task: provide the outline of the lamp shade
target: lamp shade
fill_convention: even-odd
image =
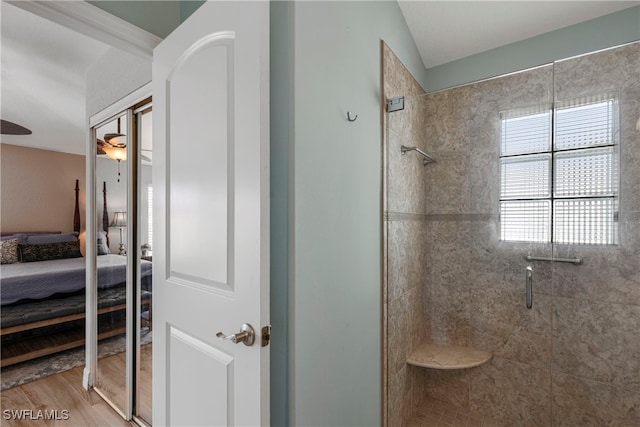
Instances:
[[[126,212],[114,212],[114,216],[110,225],[110,227],[127,227]]]

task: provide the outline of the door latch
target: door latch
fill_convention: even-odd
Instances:
[[[261,328],[261,347],[265,347],[269,345],[270,341],[271,325],[268,325]]]

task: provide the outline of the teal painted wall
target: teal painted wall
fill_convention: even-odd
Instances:
[[[640,39],[640,5],[535,37],[494,49],[428,69],[421,81],[425,90],[430,92],[529,68],[574,56],[635,41]]]
[[[182,22],[183,22],[206,1],[202,0],[176,0],[172,1],[146,0],[88,0],[88,2],[102,9],[158,36],[164,38]]]
[[[180,21],[181,6],[179,1],[147,1],[129,0],[125,1],[113,0],[101,0],[99,1],[87,1],[90,3],[151,33],[163,38],[179,25]]]
[[[270,303],[272,332],[271,355],[271,426],[289,426],[289,396],[288,392],[289,378],[289,281],[290,197],[289,180],[292,116],[293,54],[292,46],[293,22],[293,8],[292,3],[281,1],[271,3],[270,12],[270,144],[271,230],[271,299]]]
[[[184,22],[196,9],[206,2],[202,0],[180,0],[180,22]]]
[[[291,155],[293,162],[289,173],[292,210],[289,219],[291,226],[289,305],[290,426],[379,426],[381,422],[381,175],[380,39],[384,40],[419,77],[425,70],[397,2],[319,2],[297,2],[294,6],[293,59],[294,58]],[[346,117],[347,110],[359,115],[355,122],[349,122]]]

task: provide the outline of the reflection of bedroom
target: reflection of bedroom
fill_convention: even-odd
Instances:
[[[2,391],[51,374],[85,366],[86,308],[88,252],[87,219],[94,214],[97,227],[96,264],[98,361],[93,383],[117,406],[123,408],[117,396],[125,396],[126,363],[124,355],[127,342],[133,342],[140,361],[136,375],[149,378],[141,388],[150,390],[141,398],[137,415],[150,421],[151,333],[151,267],[152,253],[151,228],[151,108],[132,111],[131,117],[137,121],[134,129],[128,129],[126,112],[119,124],[115,118],[96,123],[96,141],[88,144],[89,127],[86,120],[150,81],[150,62],[110,47],[2,1],[2,140],[0,144],[0,221],[2,260],[0,271],[0,292],[2,324]],[[95,156],[95,206],[89,207],[87,201],[87,155]],[[5,126],[5,119],[31,130],[27,135],[11,134]],[[139,195],[132,194],[131,170],[137,171]],[[111,155],[107,143],[128,154],[125,158]],[[117,138],[108,139],[107,134],[121,134],[121,145],[117,147]],[[133,325],[135,337],[125,335],[127,325]],[[126,63],[128,67],[113,69],[112,63]],[[83,382],[81,369],[79,376],[70,381]],[[139,156],[137,167],[132,167],[132,160]]]
[[[1,226],[3,264],[1,281],[3,342],[2,361],[3,367],[49,353],[55,353],[73,346],[62,339],[54,342],[45,350],[39,342],[27,343],[22,337],[24,329],[35,336],[63,329],[60,325],[77,326],[74,322],[63,322],[67,314],[81,315],[84,310],[85,264],[86,246],[85,155],[54,151],[56,142],[50,141],[51,150],[2,143],[1,149]],[[104,155],[97,155],[96,160],[96,181],[100,183],[97,193],[95,210],[101,235],[110,235],[109,243],[99,240],[105,249],[99,252],[98,263],[99,273],[103,264],[119,265],[118,273],[98,277],[99,287],[109,281],[116,283],[126,283],[126,257],[118,256],[120,244],[126,244],[126,229],[113,221],[116,212],[127,213],[127,173],[118,175],[118,170],[126,172],[126,159],[119,163]],[[78,197],[79,227],[73,222],[76,215],[75,189],[76,179],[78,183]],[[14,241],[18,243],[17,258],[11,257],[11,248],[6,248]],[[104,214],[111,219],[103,230],[101,221]],[[23,323],[16,334],[7,333],[21,326],[15,322]],[[14,351],[12,344],[20,342],[20,348]],[[84,141],[81,137],[78,144],[84,151]],[[124,290],[118,297],[124,305]],[[37,135],[29,135],[22,138],[37,139]],[[69,304],[63,303],[63,296],[68,296]],[[111,126],[105,125],[102,130],[109,132]],[[125,229],[122,240],[119,231]],[[59,269],[64,270],[64,275],[60,275]],[[47,305],[47,298],[54,302]],[[42,320],[47,327],[40,327]],[[45,311],[49,317],[42,318]],[[103,211],[105,203],[109,209]],[[43,272],[47,277],[40,279]],[[57,325],[55,330],[48,326]],[[74,334],[73,340],[80,341]]]

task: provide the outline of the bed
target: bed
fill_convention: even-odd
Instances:
[[[84,337],[86,260],[79,251],[78,233],[80,229],[78,198],[78,181],[76,181],[76,205],[74,215],[74,233],[51,232],[15,233],[2,237],[3,266],[0,270],[0,288],[2,352],[2,367],[83,345]],[[99,320],[108,317],[109,328],[100,327],[99,340],[124,333],[125,325],[122,321],[126,306],[126,267],[127,257],[109,253],[108,246],[108,215],[106,199],[106,184],[103,184],[104,203],[103,220],[104,231],[98,233],[97,275],[98,281],[98,306]],[[151,323],[151,294],[152,266],[150,261],[140,260],[140,270],[142,311],[147,313],[146,320],[150,329]],[[16,244],[16,260],[4,258]]]

